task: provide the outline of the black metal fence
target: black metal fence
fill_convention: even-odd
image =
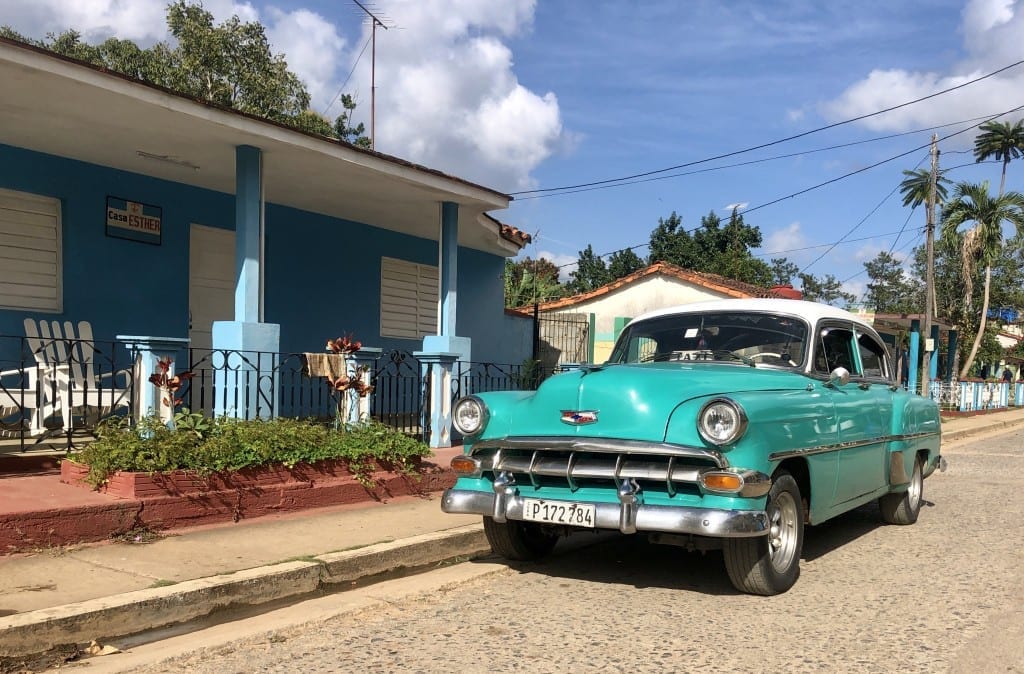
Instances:
[[[138,386],[132,354],[124,343],[62,338],[31,341],[24,337],[0,337],[0,437],[20,438],[22,450],[42,438],[65,435],[69,447],[75,434],[91,431],[99,419],[112,415],[133,416],[136,412]],[[190,371],[191,375],[174,394],[181,408],[211,416],[221,412],[243,418],[281,416],[332,421],[339,406],[336,391],[321,377],[308,375],[306,354],[190,349],[175,358],[176,372]],[[409,352],[398,350],[380,353],[356,352],[357,365],[365,369],[373,388],[365,402],[370,417],[406,434],[426,438],[429,433],[429,371]],[[451,399],[464,395],[489,391],[533,389],[554,370],[529,361],[519,365],[478,362],[458,362],[453,370]]]

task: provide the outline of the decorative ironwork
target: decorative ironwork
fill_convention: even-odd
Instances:
[[[50,401],[60,398],[58,373],[83,373],[70,376],[65,400],[73,411],[73,422],[66,433],[69,448],[72,444],[72,432],[90,431],[100,419],[110,415],[136,415],[138,399],[129,349],[122,343],[60,339],[43,343],[53,356],[43,365],[31,350],[25,337],[0,337],[0,436],[20,436],[23,450],[36,438],[27,434],[37,396],[44,387]],[[243,418],[282,416],[330,421],[334,418],[336,402],[322,378],[304,376],[305,354],[205,349],[190,349],[175,359],[175,371],[193,373],[176,392],[182,407],[211,416],[220,412]],[[356,354],[359,364],[368,366],[373,392],[369,394],[370,417],[406,434],[426,438],[430,432],[429,369],[408,351],[394,350],[379,355],[361,351]],[[465,394],[499,390],[532,390],[554,370],[542,371],[535,363],[515,364],[457,362],[452,371],[452,399]],[[46,413],[46,438],[65,433],[59,405]]]

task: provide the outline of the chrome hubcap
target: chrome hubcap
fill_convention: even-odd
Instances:
[[[789,492],[781,492],[769,506],[767,510],[770,525],[768,538],[769,552],[772,564],[776,571],[783,572],[787,570],[794,561],[798,542],[798,523],[799,511],[795,500]]]
[[[915,464],[911,481],[907,491],[907,496],[909,504],[911,508],[916,508],[921,499],[922,495],[923,480],[920,464],[918,460]]]

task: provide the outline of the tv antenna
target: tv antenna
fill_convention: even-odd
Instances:
[[[387,30],[389,27],[387,23],[388,19],[379,17],[358,0],[353,0],[354,4],[358,6],[367,16],[371,23],[371,100],[370,123],[370,150],[374,149],[375,137],[375,44],[376,29],[379,26]]]

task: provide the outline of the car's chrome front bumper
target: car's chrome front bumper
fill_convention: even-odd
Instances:
[[[763,510],[732,510],[638,504],[636,498],[619,493],[620,503],[595,503],[596,529],[618,530],[625,534],[647,531],[734,538],[760,536],[768,533],[768,519]],[[477,514],[492,517],[499,522],[523,519],[523,498],[511,490],[492,493],[460,489],[448,489],[443,493],[442,510],[447,513]]]

